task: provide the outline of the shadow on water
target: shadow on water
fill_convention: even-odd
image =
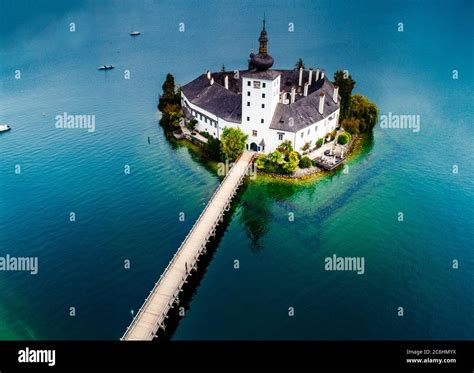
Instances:
[[[255,182],[247,192],[241,204],[243,208],[240,219],[245,227],[247,236],[250,240],[252,245],[251,250],[256,252],[264,248],[261,242],[268,230],[269,222],[277,219],[270,210],[275,203],[289,211],[297,211],[298,207],[292,201],[293,197],[299,193],[304,191],[314,193],[315,180],[308,182],[307,181],[270,179],[266,178],[264,182]],[[364,184],[373,176],[372,172],[365,171],[367,175],[364,175],[352,184],[340,195],[330,199],[328,203],[323,205],[316,210],[316,215],[322,219],[326,218],[344,204]],[[352,156],[351,161],[358,161],[370,154],[374,144],[373,134],[362,139],[360,143]],[[329,181],[343,172],[342,167],[333,171],[325,173],[323,177]],[[281,219],[287,219],[287,215],[282,215]],[[384,166],[381,161],[379,167]]]
[[[188,153],[193,161],[202,166],[207,170],[215,174],[217,173],[217,167],[218,161],[215,160],[208,154],[198,145],[194,144],[187,140],[176,140],[173,136],[169,131],[163,130],[163,134],[172,150],[176,150],[184,148],[188,151]]]
[[[302,186],[297,184],[283,183],[263,183],[255,182],[247,192],[241,204],[243,208],[241,214],[240,219],[245,228],[245,232],[251,243],[251,250],[255,252],[262,250],[263,246],[260,240],[264,237],[268,230],[267,226],[273,217],[270,209],[275,202],[287,205],[292,196],[302,190]]]
[[[186,312],[190,309],[190,305],[193,298],[197,293],[199,286],[207,271],[208,266],[212,260],[215,253],[231,221],[234,213],[248,187],[247,180],[239,189],[231,204],[231,208],[224,216],[223,222],[217,227],[215,236],[210,240],[206,246],[206,253],[200,256],[197,268],[188,278],[182,289],[179,299],[179,304],[175,304],[173,308],[169,312],[164,331],[160,328],[154,341],[170,340],[175,333],[181,319],[185,316]],[[184,315],[181,314],[184,309]]]
[[[252,245],[251,249],[256,252],[264,248],[261,241],[267,232],[270,220],[275,219],[270,209],[275,202],[289,209],[293,208],[291,200],[296,194],[304,190],[308,190],[309,185],[314,185],[314,183],[284,182],[278,180],[261,182],[245,181],[232,202],[230,211],[225,215],[224,220],[218,227],[216,234],[207,245],[206,254],[201,255],[197,270],[189,278],[183,288],[179,298],[179,304],[175,304],[169,312],[165,330],[159,329],[155,341],[170,340],[176,331],[179,323],[189,309],[192,299],[196,295],[201,282],[205,275],[208,267],[231,221],[237,207],[241,204],[242,210],[240,218],[245,228],[246,235],[250,240]],[[340,207],[364,184],[368,182],[370,178],[377,174],[373,169],[382,169],[385,160],[381,159],[373,165],[371,172],[363,169],[359,178],[353,183],[339,196],[317,209],[316,214],[322,218],[332,213]],[[167,138],[172,148],[176,149],[186,147],[192,159],[210,171],[214,173],[216,168],[212,166],[213,161],[197,146],[186,141],[177,141],[168,135]],[[373,136],[365,139],[360,149],[351,161],[358,160],[370,153],[373,146]],[[332,178],[343,171],[339,169],[325,175],[325,177]]]

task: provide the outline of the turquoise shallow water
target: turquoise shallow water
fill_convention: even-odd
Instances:
[[[294,185],[258,180],[249,182],[184,317],[174,335],[174,339],[465,339],[474,337],[473,298],[473,215],[474,178],[472,149],[473,85],[472,2],[362,2],[354,6],[333,1],[313,2],[143,2],[139,4],[119,1],[21,2],[1,5],[0,122],[10,124],[14,130],[0,136],[0,255],[39,256],[39,275],[0,271],[0,339],[118,339],[131,319],[130,310],[138,308],[220,181],[216,175],[194,159],[187,149],[173,147],[165,138],[157,122],[156,103],[166,73],[170,71],[183,84],[208,69],[244,68],[249,49],[256,46],[262,13],[266,12],[271,52],[278,68],[290,68],[300,56],[308,65],[323,66],[329,74],[347,67],[357,82],[356,90],[376,101],[382,113],[421,115],[421,132],[377,129],[368,151],[350,162],[348,175],[338,172],[317,182]],[[53,117],[64,112],[96,115],[96,132],[55,129]],[[365,257],[365,274],[324,271],[324,258],[332,255]],[[95,69],[106,62],[117,66],[114,71],[100,72]],[[143,32],[137,39],[127,36],[135,28]],[[71,210],[78,216],[75,224],[67,221]],[[395,316],[399,305],[405,308],[404,318]],[[122,173],[125,163],[131,166],[131,175]],[[69,22],[76,22],[76,33],[69,32]],[[20,69],[23,79],[14,80],[14,71]],[[459,80],[452,80],[452,69],[459,70]],[[125,259],[131,260],[131,270],[122,268]],[[459,259],[459,269],[452,270],[452,259]],[[69,317],[70,306],[76,307],[76,318]],[[123,70],[130,70],[131,80],[123,79]],[[404,223],[396,221],[399,211],[404,212]],[[397,23],[404,22],[404,33],[397,32]],[[459,175],[451,173],[453,163],[459,166]],[[179,22],[185,22],[185,33],[178,32]],[[295,24],[295,33],[288,32],[288,22]],[[288,307],[295,308],[295,317],[288,317]],[[17,163],[23,168],[20,176],[14,173]],[[185,212],[187,220],[179,222],[178,213]],[[240,270],[233,269],[234,259],[240,260]],[[296,219],[288,222],[290,211]]]

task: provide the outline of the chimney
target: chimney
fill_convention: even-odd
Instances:
[[[299,70],[299,81],[298,85],[300,86],[302,85],[303,75],[303,70],[302,66]]]
[[[208,69],[207,72],[207,77],[209,81],[211,78],[211,73]]]
[[[291,103],[294,103],[295,102],[296,88],[294,87],[292,87],[291,92]]]
[[[334,85],[333,98],[333,100],[336,104],[338,100],[338,91],[339,87],[336,85]]]
[[[308,84],[311,85],[312,81],[313,69],[311,68],[310,67],[309,72]]]
[[[214,83],[214,78],[211,78],[210,83],[210,85],[213,85]]]
[[[325,73],[323,69],[321,72],[321,79],[324,79],[325,75]]]
[[[315,81],[317,82],[319,80],[320,70],[321,69],[317,68],[316,71]]]
[[[226,75],[224,79],[224,83],[225,89],[227,89],[228,91],[229,87],[229,79],[227,75]]]
[[[308,93],[309,82],[306,82],[304,86],[304,95],[305,97],[309,94]]]
[[[318,110],[321,115],[323,115],[323,113],[325,97],[324,93],[320,93],[319,108]]]

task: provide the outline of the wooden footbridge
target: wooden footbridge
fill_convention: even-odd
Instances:
[[[196,270],[199,258],[204,251],[209,240],[215,235],[217,226],[223,221],[224,215],[230,208],[231,202],[249,169],[256,153],[252,151],[245,151],[232,167],[214,193],[192,228],[171,260],[132,321],[121,340],[152,340],[160,328],[165,329],[165,320],[169,311],[179,299],[178,297],[192,270]]]

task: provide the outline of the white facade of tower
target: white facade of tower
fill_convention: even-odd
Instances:
[[[266,79],[247,77],[243,77],[242,84],[242,130],[249,135],[248,142],[248,147],[255,150],[266,151],[266,140],[269,135],[269,128],[277,105],[279,101],[280,83],[280,74],[273,79]],[[265,144],[261,144],[263,139]]]

